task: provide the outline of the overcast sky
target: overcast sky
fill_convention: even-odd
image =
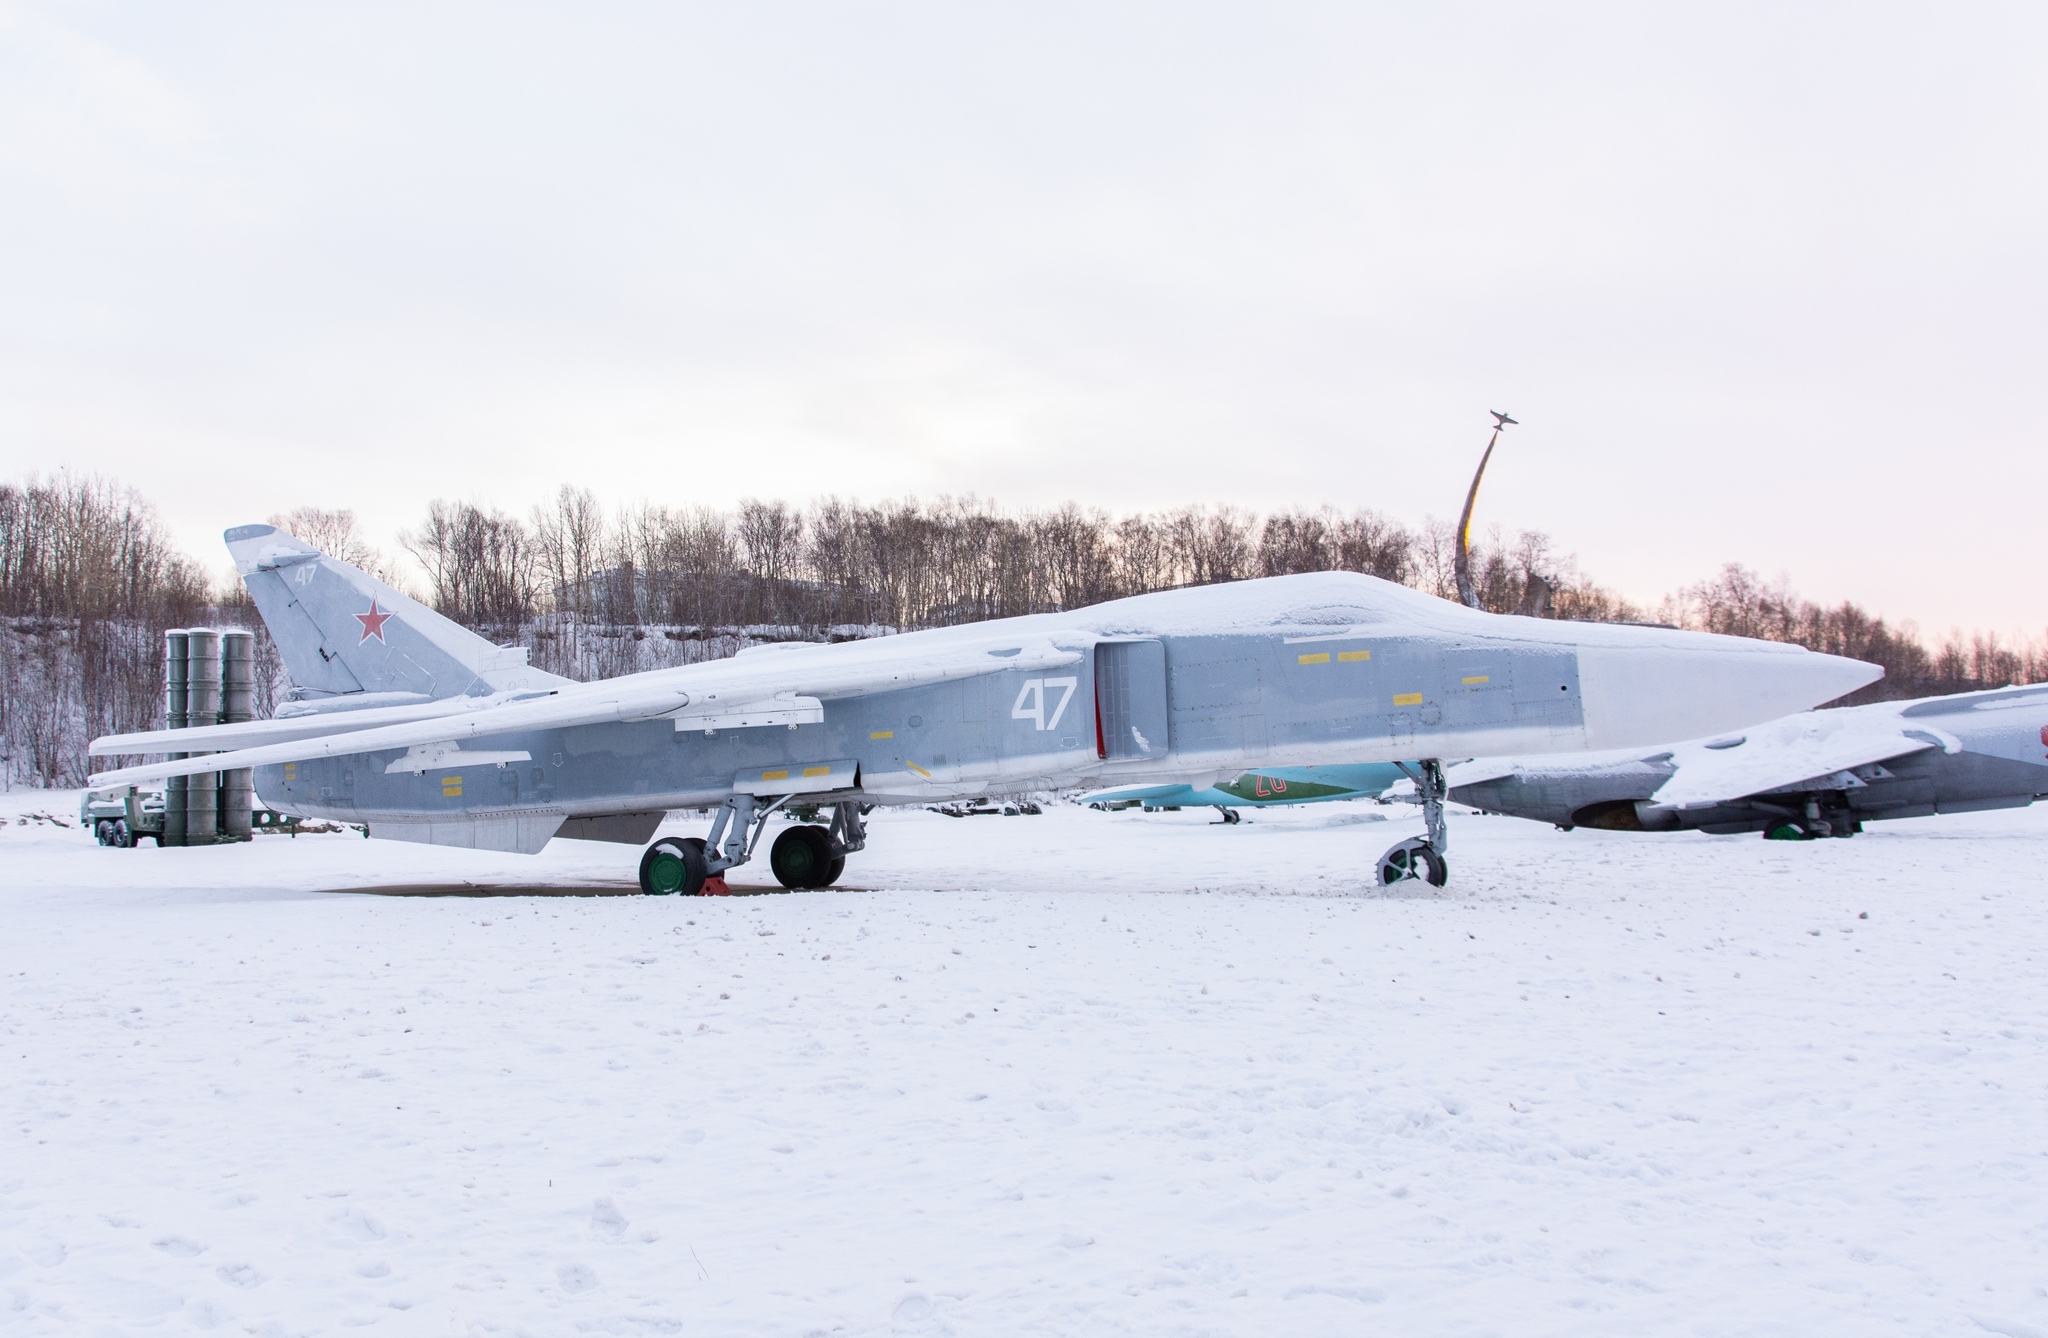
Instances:
[[[1407,520],[1454,515],[1494,407],[1519,417],[1482,496],[1481,521],[1547,531],[1601,581],[1648,600],[1733,560],[1924,628],[2048,629],[2043,381],[2048,378],[2048,5],[1076,5],[0,4],[0,476],[69,466],[132,481],[210,563],[222,528],[300,504],[354,507],[379,543],[456,495],[520,511],[570,480],[613,502],[976,493],[1008,504],[1372,506]]]

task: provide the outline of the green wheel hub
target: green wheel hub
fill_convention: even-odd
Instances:
[[[648,876],[652,890],[657,894],[668,895],[677,893],[685,884],[687,873],[686,866],[682,858],[666,849],[656,853],[649,863]]]

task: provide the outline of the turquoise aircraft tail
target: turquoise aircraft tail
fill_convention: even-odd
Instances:
[[[1245,772],[1229,781],[1203,787],[1175,783],[1121,787],[1085,794],[1077,802],[1092,805],[1120,805],[1139,802],[1149,807],[1275,807],[1327,801],[1376,797],[1405,777],[1401,769],[1393,764],[1371,763],[1259,769]]]

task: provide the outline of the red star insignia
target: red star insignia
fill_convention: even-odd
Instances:
[[[363,626],[359,644],[366,641],[373,635],[381,642],[385,641],[382,625],[393,616],[390,612],[379,611],[377,600],[373,598],[371,610],[367,613],[354,615]]]

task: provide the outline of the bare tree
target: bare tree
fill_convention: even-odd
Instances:
[[[383,552],[367,541],[352,510],[303,506],[269,517],[269,523],[330,556],[359,568],[388,585],[404,588],[399,573]]]
[[[491,635],[517,634],[536,609],[537,548],[525,526],[515,518],[468,503],[431,502],[427,521],[417,530],[401,536],[403,544],[427,572],[436,610],[468,626],[493,629]]]
[[[150,728],[161,716],[162,627],[191,621],[207,605],[209,592],[199,568],[174,550],[152,507],[130,489],[96,478],[61,475],[0,487],[0,695],[0,781],[44,786],[79,783],[89,769],[84,744],[97,734]]]

